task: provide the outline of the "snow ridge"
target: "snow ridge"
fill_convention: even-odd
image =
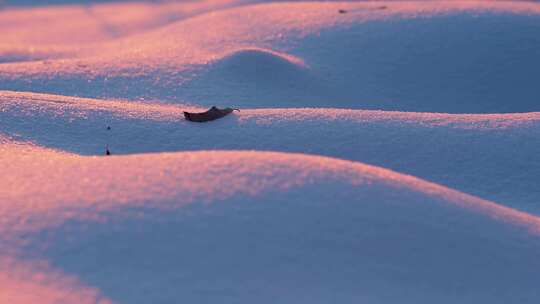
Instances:
[[[527,2],[459,1],[287,2],[236,0],[120,2],[84,4],[8,7],[0,11],[0,292],[0,303],[26,304],[35,303],[131,304],[144,303],[538,303],[540,299],[540,187],[540,111],[537,80],[540,67],[536,52],[540,47],[540,4]],[[242,108],[219,120],[202,124],[184,121],[182,111],[201,111],[213,106]]]

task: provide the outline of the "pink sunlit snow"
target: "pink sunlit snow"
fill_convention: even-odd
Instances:
[[[540,303],[540,93],[537,82],[540,77],[540,3],[520,1],[373,1],[327,2],[239,0],[165,1],[0,0],[0,304],[262,303]],[[207,124],[185,121],[183,112],[202,112],[213,106],[241,109]]]

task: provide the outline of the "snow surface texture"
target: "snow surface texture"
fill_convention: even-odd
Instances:
[[[45,147],[85,155],[102,155],[107,143],[115,154],[126,154],[151,152],[219,149],[269,150],[323,155],[365,162],[417,176],[520,209],[540,214],[538,178],[540,174],[540,148],[538,136],[540,132],[540,113],[508,114],[483,114],[465,115],[330,109],[267,109],[245,110],[210,124],[196,124],[180,119],[184,110],[196,111],[200,109],[174,105],[160,105],[130,101],[94,100],[50,95],[8,92],[0,92],[3,102],[0,106],[0,120],[7,122],[0,127],[0,132],[21,140],[28,140]]]
[[[245,5],[256,1],[212,0],[152,3],[138,2],[76,4],[89,1],[48,1],[73,5],[33,7],[31,1],[7,1],[8,7],[0,11],[0,261],[0,303],[272,303],[538,303],[540,299],[540,186],[540,109],[538,84],[540,37],[540,4],[519,2],[424,2],[276,3]],[[211,105],[241,107],[242,111],[205,125],[183,121],[181,112],[202,110]],[[114,156],[102,157],[107,146]]]
[[[232,102],[241,107],[285,107],[314,106],[437,112],[473,113],[521,112],[539,110],[536,78],[540,78],[540,64],[536,57],[540,45],[540,9],[535,3],[425,3],[393,2],[386,5],[379,3],[278,3],[234,8],[183,19],[160,28],[110,41],[85,45],[34,44],[35,31],[16,33],[19,40],[29,44],[10,44],[3,49],[5,63],[0,68],[0,79],[3,89],[44,92],[91,97],[143,98],[174,102],[187,101],[202,105],[222,105]],[[71,40],[69,31],[53,38]],[[34,59],[31,54],[45,60],[26,62],[22,58]],[[339,15],[338,9],[346,9],[348,13]]]

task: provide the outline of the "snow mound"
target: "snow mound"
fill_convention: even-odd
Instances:
[[[517,2],[419,2],[338,3],[275,3],[238,7],[188,18],[145,33],[96,45],[74,59],[51,60],[49,64],[36,63],[0,64],[1,89],[44,92],[93,97],[137,98],[156,99],[173,102],[189,102],[206,106],[234,103],[242,107],[296,107],[309,106],[459,113],[538,112],[536,79],[540,78],[540,68],[535,51],[540,48],[540,4]],[[304,71],[283,58],[294,58],[306,63],[310,68]],[[269,75],[246,78],[256,72],[252,65],[262,65]],[[348,13],[340,14],[339,9],[345,9]],[[250,47],[252,51],[240,51]]]
[[[248,303],[299,302],[322,303],[337,300],[341,303],[357,303],[360,298],[375,303],[401,302],[474,303],[507,303],[519,295],[520,303],[535,303],[539,298],[537,283],[540,278],[540,219],[412,177],[358,163],[308,155],[261,152],[219,151],[91,158],[61,155],[46,157],[3,153],[0,162],[10,178],[2,180],[3,200],[11,202],[0,207],[0,254],[11,263],[8,269],[17,272],[17,264],[45,263],[56,276],[62,274],[79,283],[68,285],[77,294],[88,292],[90,299],[105,299],[120,303],[142,303],[170,301]],[[9,285],[0,284],[0,289],[17,286],[16,273],[8,276]],[[49,287],[46,275],[31,283]],[[18,293],[13,295],[15,302],[26,295]]]
[[[540,270],[540,186],[540,107],[538,96],[540,33],[540,4],[524,2],[445,1],[307,2],[240,6],[257,0],[164,1],[85,4],[86,0],[48,0],[42,3],[72,3],[72,5],[0,9],[0,294],[0,303],[12,304],[217,303],[539,303]],[[204,125],[183,120],[183,111],[200,111],[211,105],[239,107],[243,110]],[[113,156],[103,156],[106,146]]]
[[[211,64],[210,70],[216,70],[215,72],[210,71],[209,74],[217,74],[214,80],[219,81],[221,77],[225,81],[230,81],[230,78],[237,78],[236,81],[244,82],[253,81],[257,82],[280,83],[284,78],[291,77],[295,78],[302,74],[308,67],[302,59],[286,54],[279,53],[271,50],[254,48],[246,48],[234,52]]]
[[[199,69],[195,76],[182,86],[182,90],[186,92],[183,97],[188,100],[201,100],[200,93],[207,95],[205,105],[213,102],[217,104],[224,104],[228,101],[234,101],[241,104],[243,101],[237,101],[238,91],[247,96],[253,96],[259,98],[263,96],[268,96],[263,100],[268,100],[270,96],[275,100],[290,100],[292,90],[300,91],[311,85],[316,85],[316,81],[309,70],[309,66],[300,58],[287,54],[259,48],[246,48],[234,51]],[[215,88],[228,88],[222,92],[220,97],[216,99]],[[189,92],[194,92],[191,97]]]
[[[540,214],[540,189],[537,184],[540,174],[538,159],[540,128],[540,113],[506,114],[445,114],[329,109],[246,109],[209,124],[196,124],[183,120],[183,111],[203,111],[184,105],[161,105],[128,101],[100,100],[19,92],[0,92],[0,120],[6,123],[0,125],[0,132],[22,141],[28,141],[40,146],[85,155],[103,155],[108,144],[113,154],[128,154],[150,152],[220,149],[250,149],[317,154],[364,162],[416,176],[525,211]]]
[[[247,80],[262,81],[266,80],[272,82],[280,81],[279,77],[285,77],[307,68],[306,64],[299,58],[286,54],[282,54],[269,50],[253,48],[254,49],[246,48],[235,52],[223,58],[219,61],[213,64],[213,68],[218,70],[226,76],[235,76]]]
[[[102,42],[129,36],[207,12],[249,3],[249,0],[210,0],[188,1],[99,1],[63,0],[51,1],[39,0],[10,1],[4,0],[0,2],[0,31],[2,35],[1,45],[23,47],[30,49],[40,49],[52,46],[75,46],[83,49],[89,44]],[[20,5],[25,6],[31,4],[35,7],[16,7]]]

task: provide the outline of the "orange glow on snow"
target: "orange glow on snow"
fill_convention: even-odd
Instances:
[[[477,133],[504,133],[507,139],[540,127],[540,112],[508,114],[454,114],[393,111],[328,108],[303,108],[299,105],[264,108],[257,105],[244,108],[213,125],[193,124],[182,119],[183,111],[206,109],[183,95],[185,87],[206,75],[199,97],[210,99],[208,89],[228,76],[222,84],[234,87],[233,78],[265,73],[256,69],[262,65],[270,69],[274,78],[293,76],[310,81],[298,84],[300,91],[329,71],[322,66],[321,55],[313,51],[319,41],[303,48],[294,49],[303,39],[323,37],[326,32],[345,30],[374,21],[428,18],[463,12],[473,15],[493,12],[540,15],[540,4],[530,2],[468,1],[281,2],[262,4],[247,0],[205,0],[150,3],[137,2],[33,7],[9,7],[0,10],[0,118],[8,118],[0,131],[0,236],[0,294],[0,304],[56,304],[61,303],[114,304],[99,288],[88,285],[37,253],[29,258],[20,254],[31,241],[71,221],[84,224],[109,224],[115,220],[138,220],[148,215],[138,210],[165,211],[185,211],[190,207],[239,206],[230,203],[264,203],[277,205],[290,195],[292,204],[301,201],[307,211],[311,202],[298,199],[303,193],[328,187],[329,197],[336,193],[352,196],[342,206],[358,212],[358,219],[380,224],[392,219],[392,207],[406,208],[413,217],[416,211],[448,217],[462,225],[456,231],[467,231],[467,220],[487,224],[480,229],[501,231],[501,240],[537,239],[540,235],[540,217],[501,205],[496,198],[483,199],[449,188],[455,186],[424,176],[415,177],[398,172],[414,173],[390,166],[394,171],[370,165],[361,158],[369,154],[339,154],[331,145],[302,147],[320,134],[311,134],[328,127],[327,137],[368,130],[365,137],[352,137],[337,143],[343,145],[378,139],[382,133],[405,149],[394,154],[401,157],[415,147],[406,140],[421,134],[451,135],[467,144],[481,138]],[[426,236],[436,235],[442,230],[453,238],[451,227],[437,227],[436,219],[421,218],[415,228],[428,228]],[[252,133],[244,138],[242,132],[249,128],[274,139],[274,145],[263,146],[264,136]],[[333,233],[346,235],[346,244],[354,243],[360,233],[349,234],[338,226]],[[105,157],[95,152],[110,144],[120,153]],[[364,218],[362,204],[371,204],[371,214]],[[225,141],[234,131],[237,138],[231,147]],[[281,151],[292,143],[297,147],[283,152],[267,152],[273,148]],[[508,167],[514,166],[512,156],[503,155]],[[397,138],[403,128],[411,128],[411,134]],[[481,142],[475,156],[490,148]],[[422,158],[415,155],[407,160],[416,165]],[[335,208],[331,199],[319,208]],[[281,136],[287,128],[295,129],[289,137]],[[388,150],[381,144],[373,154]],[[99,82],[100,93],[91,86]],[[235,97],[223,93],[233,104]],[[499,238],[489,243],[496,248]],[[449,176],[443,163],[443,177]],[[115,133],[106,133],[111,124]],[[357,220],[354,216],[348,219],[355,225]]]
[[[0,257],[0,303],[19,304],[28,304],[32,303],[49,304],[68,303],[91,304],[112,304],[113,302],[102,296],[97,290],[84,286],[75,279],[52,269],[48,266],[46,262],[34,262],[30,263],[20,262],[14,259]]]

